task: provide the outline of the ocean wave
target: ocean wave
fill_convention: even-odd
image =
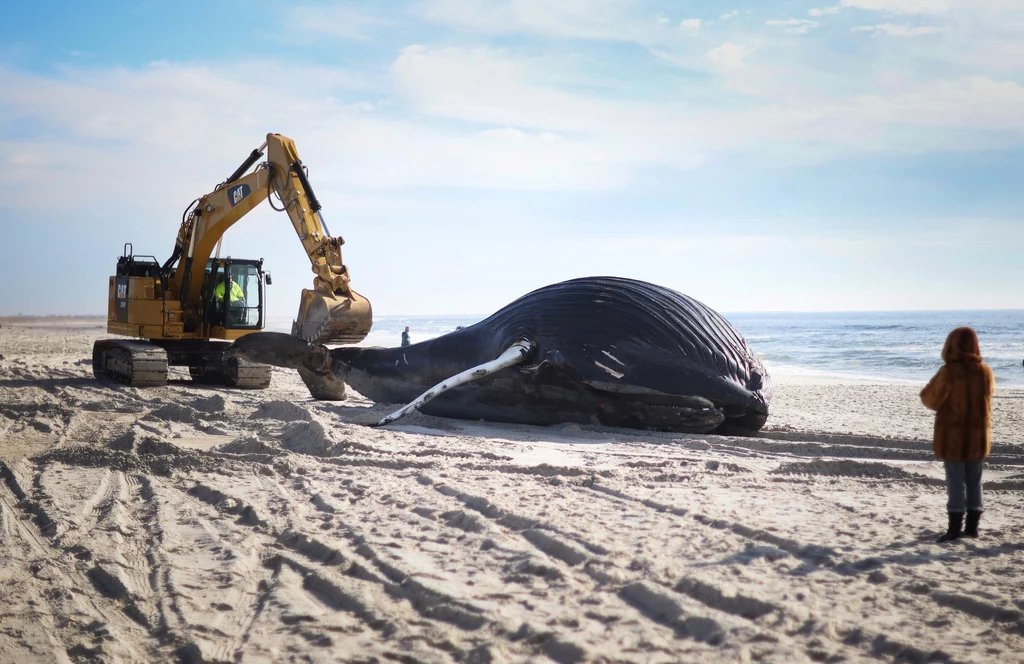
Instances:
[[[914,325],[896,324],[852,324],[844,327],[848,331],[887,331],[898,330],[910,332],[921,330],[919,326]]]
[[[763,362],[796,363],[798,359],[793,356],[787,354],[767,353],[759,353],[758,356]]]

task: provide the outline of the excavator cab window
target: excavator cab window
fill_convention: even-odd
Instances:
[[[256,265],[245,263],[230,263],[227,270],[230,289],[228,307],[228,321],[231,328],[242,327],[246,328],[261,327],[261,301],[260,272]]]
[[[208,266],[204,299],[206,303],[207,320],[210,324],[231,329],[259,329],[263,328],[262,313],[261,271],[258,265],[247,262],[224,262],[216,263],[212,260]]]

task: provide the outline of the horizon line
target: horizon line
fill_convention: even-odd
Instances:
[[[1014,308],[939,309],[848,309],[802,310],[777,309],[771,310],[743,310],[717,311],[724,316],[735,314],[867,314],[890,313],[964,313],[987,312],[1024,312],[1024,307]],[[20,314],[0,314],[0,320],[9,322],[45,318],[108,319],[104,314],[72,314],[68,313],[54,314]],[[486,314],[474,313],[392,314],[378,314],[382,318],[401,318],[474,317],[487,318],[496,312]],[[266,319],[282,319],[295,318],[291,315],[270,315]]]

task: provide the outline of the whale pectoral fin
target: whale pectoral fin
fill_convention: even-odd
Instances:
[[[432,387],[418,397],[412,402],[381,419],[375,426],[381,426],[391,423],[417,409],[446,391],[459,385],[474,381],[513,365],[523,362],[534,351],[535,345],[531,340],[521,340],[512,344],[495,359],[463,371]]]

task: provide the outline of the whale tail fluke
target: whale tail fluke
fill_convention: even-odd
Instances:
[[[311,343],[292,335],[274,332],[259,332],[244,336],[232,343],[223,354],[225,358],[238,356],[254,362],[285,368],[296,369],[313,398],[320,400],[339,401],[346,399],[346,385],[344,380],[336,376],[332,370],[330,352],[326,347]]]
[[[235,341],[225,350],[224,357],[241,357],[253,362],[286,368],[302,369],[316,373],[325,373],[329,371],[328,353],[325,347],[314,345],[294,336],[276,332],[258,332],[243,336]]]

